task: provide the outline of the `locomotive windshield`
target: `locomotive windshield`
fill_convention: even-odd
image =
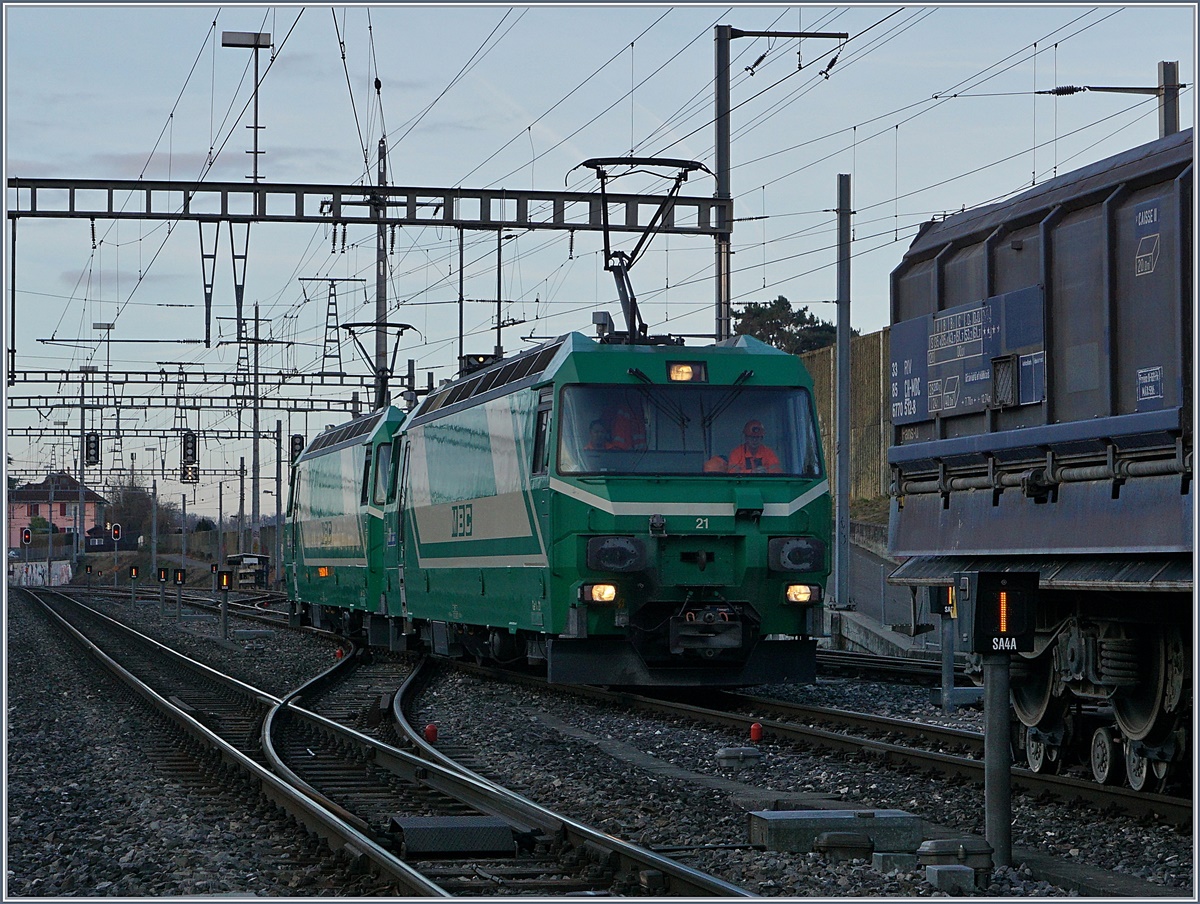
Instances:
[[[558,469],[562,474],[716,475],[745,474],[817,477],[821,474],[818,433],[809,395],[803,388],[753,389],[734,386],[590,385],[564,387],[561,398]]]

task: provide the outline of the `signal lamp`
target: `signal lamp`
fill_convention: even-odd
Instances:
[[[31,528],[27,527],[22,529],[21,538],[22,544],[27,545],[31,544],[32,536]]]
[[[122,529],[120,523],[113,523],[111,526],[111,536],[114,541],[119,541],[121,538]]]
[[[131,580],[136,580],[138,577],[138,566],[132,564],[129,569],[129,576]]]
[[[159,567],[157,571],[157,577],[159,582],[165,584],[169,578],[169,570],[165,567]]]
[[[786,593],[786,600],[790,603],[806,604],[819,602],[821,598],[821,589],[819,586],[804,584],[792,584],[787,586]]]
[[[586,602],[607,603],[611,603],[615,601],[617,596],[617,589],[615,585],[609,584],[589,584],[582,587],[582,599]]]

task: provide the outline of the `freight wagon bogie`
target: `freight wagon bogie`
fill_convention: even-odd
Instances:
[[[1192,134],[1173,135],[1045,183],[1006,202],[927,223],[892,276],[891,372],[893,401],[891,552],[906,559],[892,580],[909,585],[949,585],[958,571],[1037,571],[1039,578],[1035,650],[1014,661],[1012,691],[1021,754],[1034,769],[1054,769],[1075,758],[1090,766],[1098,781],[1121,777],[1137,789],[1163,784],[1190,759],[1193,611]]]

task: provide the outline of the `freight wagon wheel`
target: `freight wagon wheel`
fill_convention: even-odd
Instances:
[[[1153,744],[1159,742],[1170,730],[1174,720],[1165,712],[1164,701],[1167,689],[1167,645],[1162,634],[1157,632],[1152,637],[1146,638],[1140,643],[1138,660],[1141,664],[1136,685],[1117,689],[1111,699],[1117,723],[1125,737],[1130,740],[1138,740]]]
[[[1044,774],[1056,774],[1059,770],[1061,763],[1061,750],[1056,746],[1047,744],[1042,740],[1027,735],[1026,742],[1026,760],[1031,771]]]
[[[1052,656],[1044,655],[1034,660],[1021,660],[1022,677],[1011,684],[1011,696],[1013,709],[1023,725],[1032,727],[1038,725],[1044,721],[1052,708],[1054,681],[1051,668]]]
[[[1115,782],[1119,773],[1120,749],[1113,737],[1112,731],[1107,727],[1096,728],[1092,738],[1090,759],[1092,775],[1096,782],[1105,785]]]
[[[1143,756],[1133,751],[1131,743],[1127,741],[1125,754],[1126,766],[1126,777],[1130,788],[1136,791],[1145,790],[1152,774],[1149,761]]]

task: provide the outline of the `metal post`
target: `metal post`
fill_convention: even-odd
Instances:
[[[277,420],[276,431],[276,506],[275,529],[275,563],[276,589],[282,589],[282,560],[283,538],[282,505],[282,456],[283,452],[282,439],[282,420]]]
[[[377,228],[375,360],[376,379],[375,410],[381,409],[388,404],[387,377],[387,288],[386,227],[383,221],[386,216],[386,199],[381,191],[375,210],[381,219]],[[386,186],[386,159],[387,149],[386,138],[381,137],[378,144],[378,185],[382,188]]]
[[[223,482],[219,482],[218,501],[218,539],[217,560],[219,564],[224,564],[224,545],[225,541],[223,519]]]
[[[261,545],[260,508],[260,455],[259,444],[260,440],[259,393],[259,306],[256,302],[254,312],[253,386],[252,419],[251,512],[251,552],[259,553]]]
[[[239,461],[239,499],[238,522],[238,537],[237,550],[239,554],[245,553],[244,542],[245,500],[245,459],[243,455]]]
[[[186,500],[186,493],[181,494],[182,500],[181,531],[182,563],[182,567],[187,568],[186,558],[187,556],[187,523]]]
[[[502,342],[502,253],[503,230],[499,229],[497,233],[497,275],[496,282],[497,286],[496,293],[496,341],[494,351],[495,356],[498,361],[503,355]]]
[[[1011,829],[1011,727],[1009,718],[1010,660],[1008,654],[985,654],[983,658],[985,725],[984,729],[985,743],[984,759],[985,781],[985,836],[993,851],[993,861],[996,866],[1012,866]]]
[[[78,477],[78,492],[76,516],[75,545],[75,559],[77,564],[83,561],[85,546],[83,541],[85,500],[84,491],[85,474],[86,442],[85,403],[86,373],[81,377],[80,400],[80,443]]]
[[[137,579],[132,577],[131,578],[130,582],[131,590],[131,605],[135,605],[137,601]]]
[[[1160,138],[1177,133],[1179,129],[1179,86],[1178,62],[1160,61],[1158,65]]]
[[[950,714],[955,711],[954,690],[954,659],[955,641],[954,620],[948,613],[943,613],[941,617],[941,699],[943,713]]]
[[[52,577],[53,543],[53,509],[55,498],[54,490],[55,488],[55,475],[51,472],[49,475],[49,507],[47,521],[47,554],[46,587],[53,586]]]
[[[836,461],[835,514],[836,522],[835,553],[835,601],[839,607],[849,604],[849,569],[850,565],[849,534],[850,460],[850,344],[851,335],[850,298],[851,293],[850,260],[851,175],[838,174],[837,226],[838,244],[837,264],[836,399],[835,455]]]
[[[157,575],[157,480],[152,480],[152,507],[151,530],[151,572]]]
[[[220,626],[222,639],[228,640],[228,605],[229,591],[227,587],[222,591],[222,600],[220,606]]]
[[[723,200],[731,198],[730,158],[731,154],[730,119],[730,42],[732,35],[732,26],[718,24],[715,28],[715,129],[716,199]],[[730,264],[732,223],[726,222],[723,212],[718,212],[715,239],[715,338],[718,342],[731,337],[731,271]]]
[[[460,374],[464,355],[464,274],[463,270],[464,264],[463,230],[460,226],[458,230],[459,246],[459,268],[458,329],[458,370],[455,372]]]

